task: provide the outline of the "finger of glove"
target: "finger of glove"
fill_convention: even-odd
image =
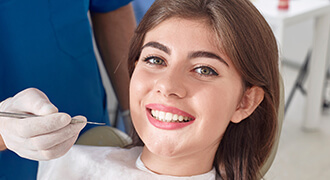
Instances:
[[[17,154],[22,157],[25,158],[38,161],[41,161],[54,159],[62,156],[69,151],[78,137],[78,135],[73,137],[72,137],[62,143],[59,144],[49,149],[45,150],[37,150],[25,149],[21,151],[18,153]]]
[[[74,144],[76,141],[78,137],[78,135],[77,135],[73,137],[60,144],[57,145],[47,150],[43,150],[42,153],[45,158],[45,160],[54,159],[62,156],[68,152]]]
[[[14,136],[18,136],[24,138],[28,138],[36,136],[53,132],[58,130],[66,126],[71,122],[71,118],[68,114],[62,113],[56,113],[50,115],[39,117],[28,118],[22,119],[16,119],[10,118],[4,119],[0,119],[1,131],[2,134],[10,134]]]
[[[6,100],[1,104],[1,111],[14,112],[21,112],[30,113],[38,115],[46,115],[58,112],[58,109],[51,103],[46,95],[41,91],[37,89],[33,88],[29,88],[20,92],[13,97]]]
[[[26,139],[24,138],[19,137],[15,136],[10,135],[12,134],[6,135],[2,134],[2,137],[5,144],[7,148],[7,149],[11,150],[15,152],[20,150],[21,149],[25,148]]]
[[[86,124],[84,123],[76,123],[74,124],[70,124],[61,129],[58,130],[51,133],[41,135],[33,137],[29,139],[30,143],[29,143],[31,151],[32,150],[46,150],[58,145],[66,141],[71,138],[79,135],[80,131],[84,128]],[[82,117],[74,117],[82,120],[86,119]]]

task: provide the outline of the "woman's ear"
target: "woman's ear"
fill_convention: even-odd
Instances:
[[[257,86],[253,86],[245,91],[239,103],[235,112],[232,117],[231,122],[235,123],[239,123],[240,122],[252,114],[254,111],[262,101],[264,97],[264,92],[262,88]]]

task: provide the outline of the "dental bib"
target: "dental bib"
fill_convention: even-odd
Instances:
[[[49,180],[54,179],[54,180],[61,179],[79,180],[84,179],[123,179],[132,180],[136,179],[165,180],[211,180],[219,179],[214,168],[210,172],[199,175],[187,177],[179,177],[163,175],[159,175],[148,170],[140,159],[140,155],[142,151],[142,147],[136,147],[129,149],[125,149],[117,147],[104,147],[94,146],[74,145],[67,154],[57,159],[39,162],[38,177],[37,179],[45,179]]]

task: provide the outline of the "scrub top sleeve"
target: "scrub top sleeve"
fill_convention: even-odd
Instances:
[[[91,0],[90,3],[90,11],[92,12],[103,13],[115,10],[128,4],[133,0]]]

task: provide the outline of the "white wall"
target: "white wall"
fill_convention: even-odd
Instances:
[[[280,49],[280,53],[282,54],[285,59],[283,59],[283,64],[287,63],[295,65],[301,65],[305,59],[306,56],[309,49],[311,48],[313,40],[313,26],[314,20],[311,19],[292,26],[285,29],[282,49]]]

